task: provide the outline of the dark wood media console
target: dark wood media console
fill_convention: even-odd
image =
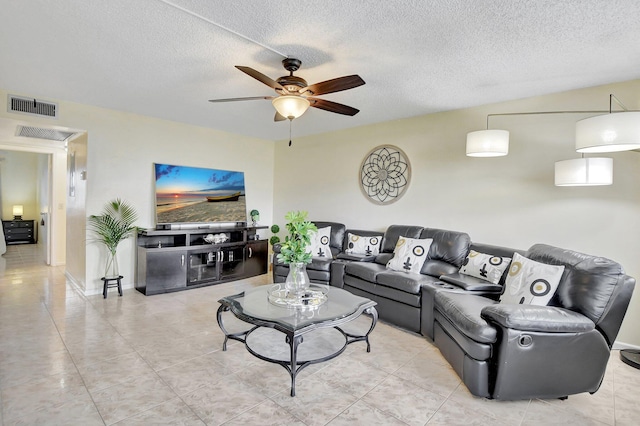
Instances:
[[[259,240],[256,233],[257,229],[267,229],[266,225],[261,227],[235,226],[231,225],[205,228],[174,230],[145,230],[138,233],[137,246],[136,289],[146,295],[158,294],[217,284],[267,273],[268,267],[268,240]],[[205,237],[210,234],[225,234],[226,242],[212,243],[205,241]]]

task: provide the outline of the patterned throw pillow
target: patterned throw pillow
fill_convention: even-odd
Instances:
[[[387,263],[386,267],[396,271],[410,272],[419,274],[428,255],[429,249],[434,239],[415,239],[400,236],[394,249],[394,257]]]
[[[551,299],[556,291],[565,268],[563,265],[558,266],[546,264],[534,261],[515,253],[506,279],[505,290],[499,302],[507,304],[528,304],[546,306]]]
[[[306,251],[312,253],[312,257],[317,257],[332,258],[333,256],[329,245],[330,241],[331,227],[327,225],[327,227],[318,229],[317,232],[311,233],[310,240],[311,244],[307,247]]]
[[[378,255],[381,241],[383,237],[377,236],[362,236],[354,234],[348,233],[348,246],[346,252],[350,254]]]
[[[506,257],[494,256],[472,250],[471,249],[460,270],[460,273],[488,281],[494,284],[498,284],[504,272],[509,265],[511,258]]]

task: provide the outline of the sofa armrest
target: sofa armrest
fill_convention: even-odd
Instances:
[[[482,318],[491,323],[494,323],[504,328],[533,332],[560,333],[579,333],[591,331],[595,328],[595,324],[587,317],[579,313],[562,308],[549,306],[526,305],[512,304],[495,304],[482,309],[481,314]]]
[[[340,259],[332,261],[330,269],[331,273],[330,280],[330,285],[335,287],[342,288],[344,287],[344,283],[345,267],[350,262]]]
[[[451,274],[446,274],[439,277],[442,281],[459,287],[467,291],[473,292],[476,291],[480,291],[484,293],[501,293],[503,288],[500,284],[496,284],[471,276],[459,273],[455,273]]]
[[[342,252],[338,254],[336,258],[339,259],[348,261],[369,262],[373,262],[377,256],[373,255],[357,254],[352,254],[344,252]]]

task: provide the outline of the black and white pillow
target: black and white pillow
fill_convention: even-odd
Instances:
[[[327,227],[318,229],[317,232],[313,232],[310,236],[310,245],[308,246],[306,251],[312,253],[312,257],[317,257],[332,258],[333,256],[329,244],[330,243],[331,227],[327,225]]]
[[[377,236],[361,236],[356,234],[348,233],[348,245],[345,251],[350,254],[376,255],[379,254],[380,244],[383,237]]]
[[[511,258],[506,257],[494,256],[472,250],[471,249],[460,270],[461,274],[469,275],[481,279],[488,281],[494,284],[498,284],[503,274],[508,267],[511,260]]]
[[[499,302],[507,304],[528,304],[546,306],[554,295],[557,289],[565,267],[562,265],[551,265],[537,262],[515,253],[507,277],[505,285],[505,290]]]
[[[430,247],[434,239],[415,239],[400,236],[394,249],[394,257],[386,264],[387,268],[397,271],[416,273],[419,274],[425,261],[426,261]]]

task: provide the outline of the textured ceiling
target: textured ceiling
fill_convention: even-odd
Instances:
[[[0,0],[0,87],[12,93],[46,99],[65,100],[131,112],[274,140],[288,138],[288,122],[273,123],[274,109],[268,100],[211,104],[207,99],[274,95],[273,90],[235,69],[234,65],[247,65],[273,78],[287,74],[281,65],[282,55],[299,58],[304,63],[297,73],[311,83],[357,73],[367,82],[365,86],[320,97],[362,110],[352,118],[312,108],[292,124],[294,137],[430,113],[640,78],[640,0],[572,0],[558,1],[470,0],[394,1],[334,0],[312,1],[247,0],[237,1],[187,0],[32,0],[26,1]]]

